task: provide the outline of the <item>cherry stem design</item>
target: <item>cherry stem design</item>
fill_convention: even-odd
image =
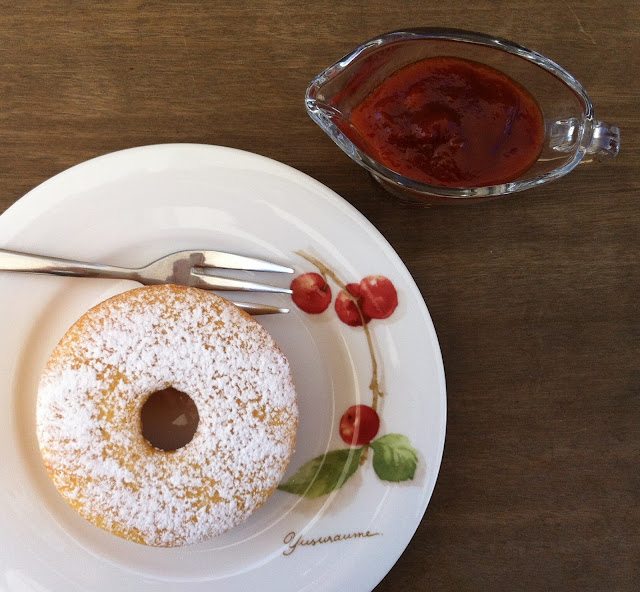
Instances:
[[[297,254],[315,266],[323,276],[331,278],[340,289],[343,290],[350,300],[354,303],[362,321],[362,326],[364,330],[370,354],[372,365],[372,378],[370,382],[369,387],[372,392],[372,409],[377,411],[379,398],[383,397],[384,393],[381,391],[378,376],[378,364],[376,355],[370,330],[363,314],[358,298],[352,295],[347,288],[345,283],[332,270],[319,260],[303,251],[296,251]],[[366,460],[369,447],[365,445],[359,464],[363,464]]]

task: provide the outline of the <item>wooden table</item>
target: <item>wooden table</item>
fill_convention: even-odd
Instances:
[[[170,142],[218,144],[253,151],[296,167],[335,190],[365,215],[389,240],[413,275],[427,303],[440,340],[448,384],[448,427],[444,457],[435,493],[411,544],[376,591],[636,591],[640,584],[639,295],[638,221],[640,217],[639,96],[640,8],[627,0],[569,2],[526,0],[519,2],[450,0],[446,3],[365,1],[153,2],[130,0],[78,3],[59,0],[34,3],[0,2],[0,203],[3,210],[49,176],[92,157],[131,146]],[[321,132],[305,113],[303,98],[307,83],[320,71],[355,46],[379,33],[409,26],[450,26],[504,36],[549,56],[574,74],[591,94],[599,118],[618,124],[622,131],[622,150],[617,160],[580,167],[562,180],[512,197],[477,205],[423,209],[404,206],[385,194]]]

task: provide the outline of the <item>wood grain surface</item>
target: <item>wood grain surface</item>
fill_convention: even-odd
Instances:
[[[640,4],[635,0],[519,0],[451,0],[441,3],[371,0],[298,2],[279,0],[261,2],[59,1],[0,3],[0,206],[2,211],[48,177],[89,158],[128,147],[169,142],[218,144],[256,152],[294,166],[332,188],[365,215],[391,243],[412,273],[429,307],[441,344],[448,388],[448,426],[444,457],[434,495],[412,542],[375,591],[528,591],[631,592],[640,589],[640,447],[639,294],[640,144],[639,104]],[[307,83],[325,67],[368,38],[390,30],[417,26],[457,27],[506,37],[556,60],[581,81],[594,101],[597,117],[617,124],[622,129],[622,150],[617,159],[583,165],[563,179],[534,190],[482,204],[459,207],[418,208],[402,205],[382,191],[322,133],[306,114],[303,99]]]

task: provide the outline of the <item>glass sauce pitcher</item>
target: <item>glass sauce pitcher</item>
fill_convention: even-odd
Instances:
[[[319,74],[309,85],[306,95],[306,108],[311,117],[349,157],[369,171],[383,187],[403,200],[422,204],[461,203],[522,191],[564,176],[580,163],[599,158],[617,156],[620,144],[620,132],[617,127],[595,119],[591,100],[579,82],[559,65],[539,54],[506,40],[481,34],[451,29],[420,28],[388,33],[364,43]],[[544,118],[544,138],[538,159],[527,171],[514,180],[496,185],[477,187],[446,187],[424,183],[407,177],[382,164],[351,122],[351,112],[383,82],[399,70],[426,58],[444,56],[471,60],[498,70],[526,89],[538,103]]]

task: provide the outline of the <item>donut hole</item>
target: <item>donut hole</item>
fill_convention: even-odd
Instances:
[[[141,408],[141,417],[142,435],[152,447],[165,451],[175,451],[185,446],[193,439],[199,423],[199,414],[195,403],[188,395],[172,387],[170,387],[151,393]]]

